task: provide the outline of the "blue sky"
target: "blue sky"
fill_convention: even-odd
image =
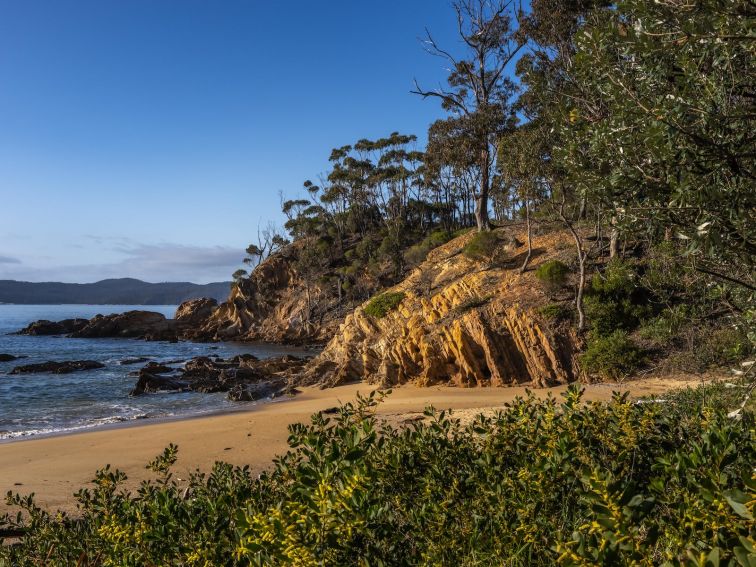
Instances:
[[[444,80],[444,62],[425,53],[418,39],[427,25],[440,43],[459,49],[453,14],[447,0],[348,0],[268,2],[253,0],[46,0],[0,0],[0,279],[82,282],[111,277],[137,277],[151,281],[186,280],[201,282],[228,279],[261,224],[281,222],[278,193],[296,197],[303,181],[325,171],[330,148],[399,131],[424,137],[428,124],[443,114],[436,102],[409,94],[415,76],[426,86]]]

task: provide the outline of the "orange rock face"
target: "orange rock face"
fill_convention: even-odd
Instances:
[[[515,245],[502,251],[492,262],[481,265],[459,253],[469,235],[454,240],[432,251],[427,259],[403,282],[389,290],[402,292],[405,296],[398,308],[379,319],[366,314],[363,305],[348,316],[320,355],[309,364],[304,381],[329,386],[351,381],[362,380],[387,386],[409,382],[427,386],[441,383],[462,386],[501,386],[527,383],[540,387],[570,382],[581,378],[575,359],[575,337],[569,332],[557,332],[535,310],[547,301],[532,271],[519,275],[517,268],[524,257],[524,247]],[[534,239],[536,253],[531,267],[556,256],[554,241],[565,237],[557,233]]]

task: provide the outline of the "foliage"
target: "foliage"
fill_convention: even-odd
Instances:
[[[570,270],[567,265],[558,260],[549,260],[539,265],[535,272],[535,276],[544,286],[547,290],[552,292],[561,289],[565,284]]]
[[[684,342],[684,347],[675,352],[664,361],[664,366],[669,369],[691,372],[701,372],[714,368],[720,368],[735,365],[752,355],[756,350],[752,342],[743,330],[733,325],[726,326],[722,325],[718,326],[709,324],[699,327],[693,326],[680,333],[681,337]]]
[[[565,321],[571,319],[574,311],[567,305],[563,303],[549,303],[538,309],[538,312],[547,319],[556,322]]]
[[[750,23],[754,9],[742,0],[707,0],[685,4],[670,0],[622,0],[613,9],[594,12],[577,35],[572,82],[581,88],[581,96],[563,110],[571,117],[559,126],[566,141],[558,157],[569,173],[571,182],[615,211],[618,222],[641,232],[669,228],[688,244],[686,252],[711,268],[725,263],[732,266],[728,275],[752,280],[751,270],[756,256],[756,231],[753,214],[756,201],[753,184],[756,167],[754,115],[751,111],[756,69]]]
[[[364,309],[365,314],[379,319],[384,317],[390,312],[397,308],[406,295],[402,292],[388,292],[375,297],[368,302]]]
[[[616,259],[608,263],[603,273],[596,273],[593,277],[585,298],[585,308],[593,333],[599,335],[608,335],[617,330],[631,330],[637,327],[641,319],[650,315],[652,311],[646,292],[637,282],[638,278],[636,272],[629,263]]]
[[[424,261],[431,250],[449,241],[454,238],[454,234],[445,230],[435,230],[418,243],[409,247],[404,253],[405,260],[412,265],[417,265]]]
[[[492,230],[485,232],[480,232],[474,235],[463,248],[462,253],[469,258],[477,261],[490,260],[493,256],[501,244],[498,234]]]
[[[626,332],[618,329],[607,335],[593,335],[589,337],[585,351],[581,355],[580,359],[584,368],[589,372],[597,374],[603,378],[614,380],[627,376],[643,363],[644,359],[643,351],[629,338]]]
[[[237,283],[248,276],[249,275],[247,271],[243,269],[237,269],[232,275],[233,280],[236,284]]]
[[[133,565],[396,565],[419,564],[456,565],[541,565],[705,565],[698,558],[719,558],[719,564],[748,565],[754,561],[754,486],[751,469],[756,456],[753,414],[747,410],[738,421],[725,416],[742,399],[743,381],[732,388],[715,385],[668,395],[660,402],[637,403],[616,393],[610,402],[583,402],[578,388],[570,387],[561,403],[555,399],[518,398],[501,411],[463,423],[447,412],[426,411],[427,420],[398,428],[380,422],[373,413],[381,395],[374,394],[343,406],[333,418],[316,413],[309,425],[291,425],[290,452],[276,460],[272,470],[253,480],[247,469],[218,463],[209,476],[194,474],[185,485],[170,475],[176,448],[170,448],[154,463],[157,479],[145,482],[135,495],[122,490],[123,474],[106,468],[98,472],[93,488],[79,492],[80,510],[77,517],[46,513],[36,506],[32,497],[10,497],[11,502],[22,507],[27,516],[3,518],[0,528],[26,532],[18,543],[0,547],[0,561],[20,567],[42,564]]]

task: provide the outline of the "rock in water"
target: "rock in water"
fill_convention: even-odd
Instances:
[[[198,356],[186,362],[184,369],[175,369],[154,363],[148,364],[139,371],[139,378],[131,394],[138,395],[151,392],[172,391],[192,391],[202,393],[229,392],[228,398],[233,401],[249,401],[296,392],[289,384],[290,379],[303,368],[307,360],[288,356],[260,360],[252,355],[242,354],[227,360]],[[177,371],[178,375],[164,376],[159,373]]]
[[[109,337],[136,338],[151,340],[169,340],[177,338],[177,327],[175,321],[166,319],[161,313],[139,310],[134,310],[119,314],[98,315],[89,320],[84,327],[74,332],[70,336],[78,338],[105,338]]]
[[[184,381],[171,377],[161,376],[142,371],[136,384],[130,393],[131,396],[138,396],[146,393],[169,392],[180,392],[189,390],[188,384]]]
[[[103,368],[105,365],[96,361],[88,360],[82,360],[80,361],[63,361],[61,362],[49,361],[42,363],[19,366],[14,368],[10,373],[11,374],[51,373],[56,374],[64,374],[81,371]]]
[[[161,313],[142,310],[134,310],[123,313],[96,316],[89,320],[83,319],[71,319],[55,322],[47,320],[40,320],[32,323],[17,333],[24,335],[66,335],[77,338],[132,338],[156,341],[176,342],[181,339],[194,339],[205,340],[214,338],[200,330],[217,308],[217,300],[207,298],[201,298],[184,302],[178,308],[174,319],[167,319]]]
[[[7,362],[16,360],[20,358],[25,358],[22,356],[15,356],[10,354],[4,353],[0,353],[0,362]]]
[[[74,319],[68,319],[56,322],[45,320],[41,320],[33,322],[23,329],[16,333],[20,335],[43,336],[68,334],[78,331],[87,325],[88,319],[76,318]]]
[[[135,358],[130,358],[119,361],[118,365],[129,365],[142,363],[150,361],[150,357],[137,357]]]

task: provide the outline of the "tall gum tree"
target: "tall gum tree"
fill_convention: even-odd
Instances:
[[[440,99],[442,106],[450,115],[444,122],[443,130],[449,133],[448,143],[473,156],[473,162],[478,178],[478,188],[475,194],[475,217],[479,232],[490,229],[488,205],[492,174],[497,158],[496,143],[503,131],[515,122],[512,101],[517,88],[507,73],[508,68],[515,60],[523,45],[517,32],[517,16],[519,12],[513,0],[461,0],[453,4],[457,17],[459,35],[465,46],[465,57],[458,58],[437,44],[430,32],[426,30],[425,46],[428,52],[449,62],[451,66],[446,86],[431,90],[422,89],[416,80],[413,93],[423,97]]]

